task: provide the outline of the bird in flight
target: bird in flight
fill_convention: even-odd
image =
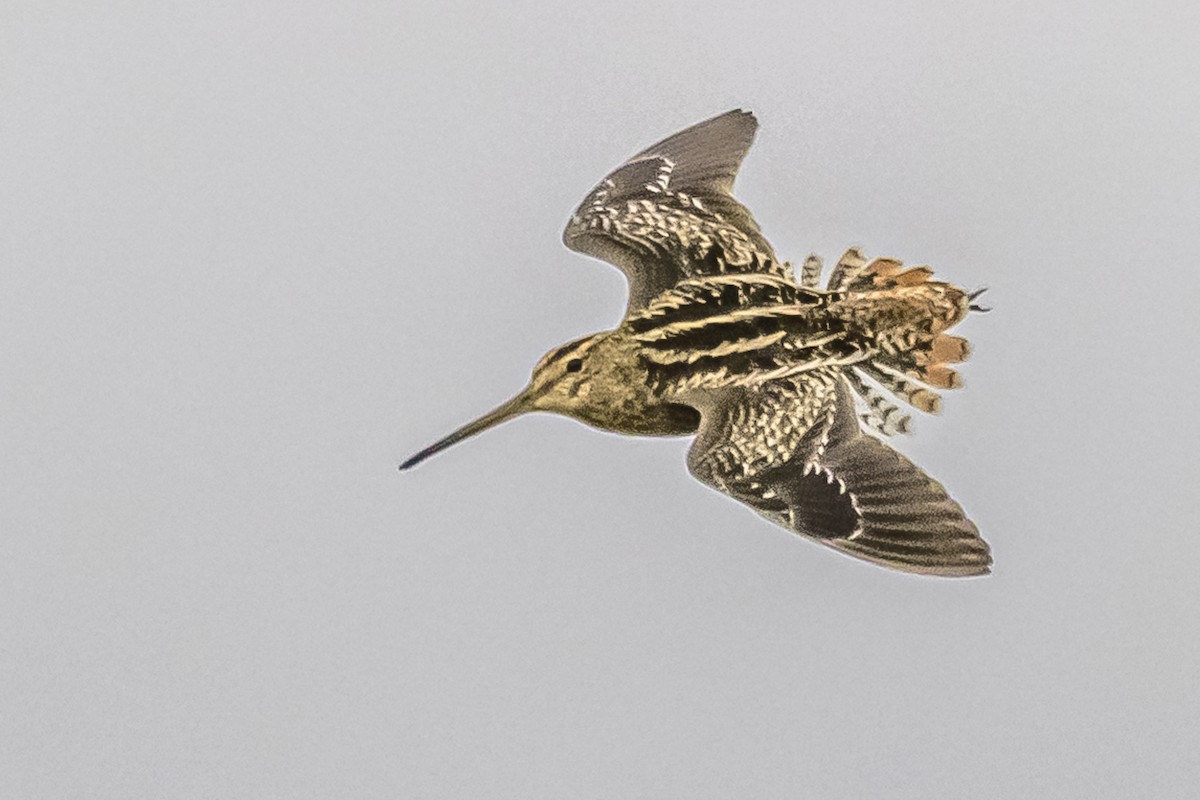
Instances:
[[[630,301],[618,328],[586,336],[552,350],[536,364],[529,385],[513,399],[406,460],[404,470],[456,443],[525,412],[546,411],[567,415],[601,429],[632,435],[696,435],[687,457],[688,470],[703,483],[742,502],[775,523],[844,554],[898,570],[944,577],[987,574],[991,563],[989,547],[946,489],[880,438],[909,431],[910,419],[899,403],[933,414],[941,410],[938,390],[960,387],[959,373],[951,366],[969,356],[968,340],[946,332],[973,311],[984,311],[963,288],[933,279],[932,269],[887,258],[866,259],[856,248],[845,251],[820,289],[822,262],[813,255],[804,262],[798,282],[789,263],[779,260],[748,210],[731,193],[736,174],[753,141],[758,123],[750,112],[734,110],[692,126],[638,153],[603,179],[572,215],[562,235],[567,248],[613,263],[628,276]]]

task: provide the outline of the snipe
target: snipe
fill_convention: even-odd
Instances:
[[[584,200],[567,224],[562,238],[569,248],[613,263],[628,276],[630,293],[626,317],[617,329],[587,336],[551,351],[535,366],[530,384],[517,397],[403,462],[404,470],[455,443],[526,411],[553,411],[606,430],[639,435],[697,435],[688,455],[688,468],[699,480],[743,502],[776,523],[843,553],[899,570],[944,576],[979,575],[989,571],[990,551],[974,525],[940,485],[878,437],[909,431],[910,419],[887,395],[927,413],[939,412],[939,390],[962,385],[952,365],[968,357],[968,341],[946,332],[974,309],[973,294],[933,278],[931,269],[884,258],[868,261],[855,249],[845,252],[820,290],[821,261],[809,256],[797,283],[790,265],[778,259],[749,212],[730,194],[736,174],[758,127],[750,112],[731,111],[682,131],[642,151],[605,178]]]

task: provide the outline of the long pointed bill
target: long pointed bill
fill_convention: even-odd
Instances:
[[[511,400],[478,419],[464,426],[437,442],[427,447],[400,464],[399,469],[406,470],[449,447],[523,413],[531,410],[527,392],[523,392]]]

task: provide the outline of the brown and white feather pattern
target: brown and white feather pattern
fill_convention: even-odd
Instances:
[[[753,391],[727,389],[692,398],[702,410],[702,425],[688,458],[689,468],[698,479],[746,504],[778,524],[843,553],[902,571],[948,576],[978,575],[990,571],[990,551],[975,527],[942,486],[892,448],[860,431],[850,392],[840,370],[820,369]]]
[[[687,280],[650,303],[645,310],[628,318],[624,326],[639,345],[653,385],[664,394],[676,394],[697,389],[714,389],[732,386],[757,387],[822,367],[847,366],[868,356],[867,342],[856,342],[845,325],[829,313],[830,305],[841,299],[839,294],[807,289],[767,273],[724,275]]]
[[[732,186],[741,162],[752,143],[757,124],[749,112],[733,111],[695,125],[644,150],[608,175],[581,203],[564,229],[563,242],[572,249],[610,262],[625,272],[630,281],[630,310],[640,309],[656,296],[684,279],[727,272],[742,273],[763,270],[792,281],[791,266],[776,261],[774,253],[749,211],[732,197]]]
[[[689,461],[692,470],[706,480],[727,487],[754,478],[762,472],[799,457],[810,463],[822,456],[828,447],[836,413],[837,373],[830,370],[819,370],[771,382],[754,391],[737,389],[705,390],[706,396],[691,395],[692,402],[703,409],[703,432],[692,449]]]

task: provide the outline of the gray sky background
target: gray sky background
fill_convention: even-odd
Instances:
[[[1200,107],[1196,3],[585,3],[581,4],[7,2],[0,14],[0,790],[5,798],[765,797],[1186,798],[1200,782],[1200,626],[1196,366],[1200,280]],[[568,212],[609,168],[659,137],[734,106],[754,109],[763,126],[737,187],[784,258],[835,257],[848,245],[922,264],[969,288],[988,284],[994,312],[962,326],[976,346],[966,386],[898,446],[948,486],[994,546],[996,572],[985,580],[941,581],[885,572],[796,539],[688,477],[685,440],[626,440],[548,415],[520,419],[401,475],[397,461],[518,390],[543,351],[616,322],[625,304],[622,275],[559,245]]]

